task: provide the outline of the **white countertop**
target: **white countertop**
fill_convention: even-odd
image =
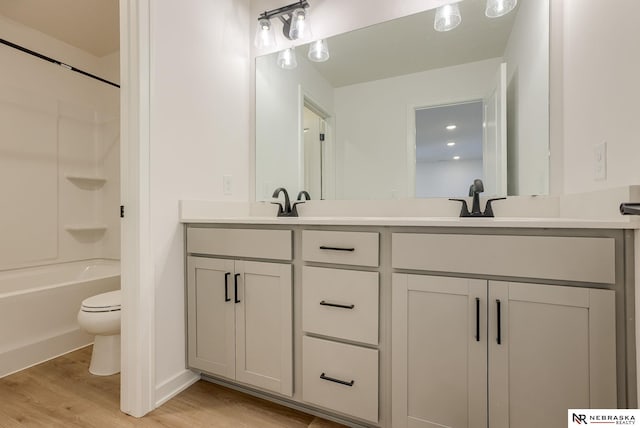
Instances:
[[[387,201],[309,201],[298,206],[300,217],[276,217],[277,206],[267,202],[242,202],[182,200],[179,206],[179,218],[181,223],[253,225],[383,226],[404,227],[495,228],[618,229],[640,229],[640,216],[621,216],[618,210],[619,201],[640,200],[640,185],[593,194],[534,197],[510,197],[494,207],[496,218],[459,218],[460,206],[444,198],[418,199]]]
[[[241,217],[221,217],[217,218],[205,217],[185,217],[180,219],[181,223],[218,224],[278,225],[319,225],[342,226],[393,226],[416,227],[453,227],[476,228],[480,227],[491,228],[561,228],[574,229],[578,228],[593,229],[640,229],[640,221],[625,216],[618,219],[603,220],[560,218],[470,218],[448,217],[270,217],[245,216]]]

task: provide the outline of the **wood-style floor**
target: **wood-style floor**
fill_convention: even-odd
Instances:
[[[249,428],[302,427],[325,428],[343,426],[217,385],[202,381],[198,382],[143,418],[135,418],[119,412],[119,375],[101,377],[90,375],[88,369],[92,347],[87,347],[4,378],[0,380],[0,427],[86,428],[153,427],[189,428],[208,427]]]

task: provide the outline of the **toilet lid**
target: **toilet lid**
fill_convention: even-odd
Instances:
[[[86,312],[104,312],[119,311],[121,308],[121,290],[117,290],[115,291],[99,294],[88,298],[83,301],[81,309]]]

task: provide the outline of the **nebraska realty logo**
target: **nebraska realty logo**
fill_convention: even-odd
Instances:
[[[608,425],[635,425],[637,420],[640,416],[640,410],[636,409],[568,409],[568,427],[582,426],[592,424],[597,424],[597,426]]]

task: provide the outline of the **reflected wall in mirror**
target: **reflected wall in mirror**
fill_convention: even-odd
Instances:
[[[276,187],[285,186],[294,194],[303,189],[309,190],[313,199],[380,199],[465,196],[473,178],[483,178],[487,196],[547,194],[549,186],[549,0],[521,0],[513,13],[492,20],[484,15],[485,0],[465,0],[459,3],[463,23],[449,32],[436,32],[433,27],[435,9],[332,37],[327,40],[330,56],[326,62],[314,62],[307,59],[308,46],[296,47],[297,68],[289,70],[278,68],[277,53],[256,58],[256,200],[268,200]],[[464,125],[463,119],[470,115],[476,118],[475,124]],[[444,122],[457,128],[441,133]],[[474,113],[464,112],[475,106]]]

